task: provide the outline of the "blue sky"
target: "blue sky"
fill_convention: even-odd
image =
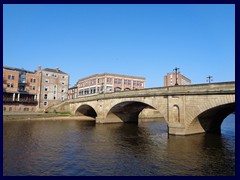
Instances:
[[[30,5],[20,4],[16,5],[6,4],[3,7],[3,65],[27,69],[28,70],[36,70],[39,64],[44,68],[53,68],[58,67],[63,71],[70,74],[70,86],[74,85],[78,79],[97,73],[112,73],[139,76],[146,78],[146,88],[163,86],[163,78],[168,72],[172,72],[175,67],[180,68],[181,73],[192,80],[192,84],[206,83],[206,77],[209,75],[213,76],[213,82],[235,81],[235,5],[226,4],[224,5],[165,5],[161,4],[155,5],[105,5],[101,4],[97,5]]]

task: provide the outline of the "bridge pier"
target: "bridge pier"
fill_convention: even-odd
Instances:
[[[185,127],[179,123],[168,123],[168,133],[172,135],[185,135]]]

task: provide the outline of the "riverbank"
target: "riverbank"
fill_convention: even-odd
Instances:
[[[84,116],[77,116],[66,114],[47,113],[4,113],[3,116],[3,121],[18,121],[35,120],[72,120],[89,121],[95,121],[95,119],[90,117]]]

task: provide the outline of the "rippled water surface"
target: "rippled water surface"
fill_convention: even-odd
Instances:
[[[202,134],[186,136],[168,136],[167,131],[167,126],[164,121],[139,123],[140,124],[98,124],[75,121],[20,121],[4,122],[3,171],[4,175],[71,175],[75,176],[80,175],[180,175],[235,175],[235,115],[231,115],[223,122],[221,135],[207,134]]]

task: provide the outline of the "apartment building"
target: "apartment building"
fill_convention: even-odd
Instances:
[[[178,85],[189,85],[191,84],[191,80],[188,78],[179,73],[178,72],[176,76],[176,73],[172,72],[173,73],[166,73],[168,74],[164,76],[164,86],[174,86],[176,83],[177,80]]]
[[[68,90],[69,74],[65,73],[58,68],[52,69],[48,68],[42,69],[40,65],[34,72],[27,70],[13,67],[3,66],[3,111],[10,111],[42,111],[50,106],[55,105],[63,101],[68,98]]]
[[[33,72],[28,70],[17,68],[5,66],[3,66],[3,110],[6,111],[36,111],[37,103],[38,105],[37,96],[37,88],[39,85],[39,77]]]
[[[119,91],[125,91],[141,89],[145,88],[145,79],[144,77],[132,76],[116,74],[106,73],[102,73],[104,74],[96,74],[78,80],[77,85],[78,94],[77,97],[85,96],[88,95],[92,95],[100,93],[107,93]]]
[[[60,103],[66,99],[68,98],[68,92],[69,76],[68,74],[62,71],[58,68],[53,69],[47,68],[43,69],[40,65],[36,73],[38,74],[40,81],[40,83],[38,91],[38,100],[39,102],[38,107],[41,109],[45,109],[49,107]]]

